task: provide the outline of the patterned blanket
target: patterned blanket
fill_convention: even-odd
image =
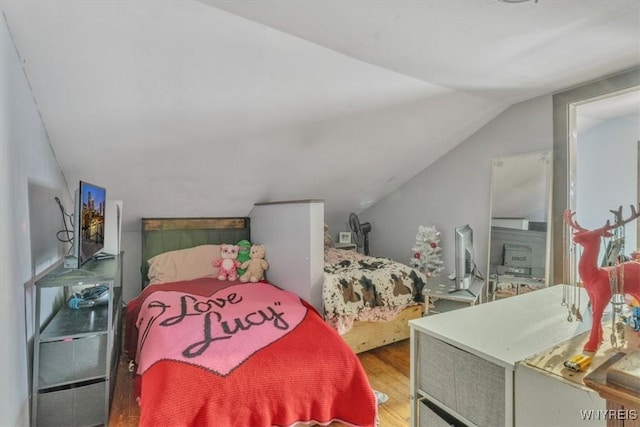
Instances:
[[[375,426],[377,415],[375,397],[358,358],[312,307],[294,294],[282,290],[266,282],[244,284],[209,278],[147,287],[140,296],[130,302],[127,308],[125,350],[136,365],[135,386],[141,409],[140,426],[198,425],[221,426],[292,426],[296,424],[313,422],[323,425],[336,421],[355,426]]]
[[[397,314],[398,311],[408,305],[423,302],[422,290],[426,282],[426,277],[421,273],[406,265],[385,258],[365,256],[354,252],[335,249],[326,249],[325,257],[323,296],[325,309],[325,317],[330,321],[339,317],[349,316],[357,320],[365,320],[371,317],[371,310],[376,309],[377,316],[381,317],[383,313]]]

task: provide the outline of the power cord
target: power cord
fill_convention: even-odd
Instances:
[[[60,209],[62,215],[63,223],[64,228],[56,233],[56,237],[60,242],[69,243],[73,243],[74,237],[74,232],[73,234],[74,227],[74,223],[73,216],[67,213],[59,198],[57,196],[54,198]],[[68,219],[69,225],[67,222]]]

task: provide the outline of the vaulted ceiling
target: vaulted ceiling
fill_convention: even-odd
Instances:
[[[366,209],[456,146],[510,105],[640,64],[640,2],[636,0],[543,0],[513,3],[495,0],[247,1],[128,1],[105,0],[69,1],[1,1],[1,6],[57,158],[71,191],[80,179],[108,187],[108,198],[124,200],[125,227],[134,227],[141,216],[247,215],[256,201],[325,198],[327,215]]]

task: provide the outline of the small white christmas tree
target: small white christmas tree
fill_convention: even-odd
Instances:
[[[415,245],[412,249],[413,253],[413,257],[410,261],[410,265],[422,272],[428,277],[432,277],[438,275],[443,269],[443,262],[441,258],[440,234],[434,226],[419,226]]]

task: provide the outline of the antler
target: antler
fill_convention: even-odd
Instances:
[[[609,230],[617,228],[622,226],[634,220],[640,216],[640,212],[636,212],[636,208],[634,205],[630,205],[631,211],[631,215],[629,218],[625,219],[622,218],[622,206],[619,207],[617,211],[613,210],[609,210],[615,215],[615,223],[611,226],[608,220],[605,226],[605,230]]]
[[[622,219],[622,205],[616,210],[611,210],[609,211],[615,215],[615,221],[612,225],[610,220],[607,220],[604,226],[598,229],[591,231],[600,231],[604,233],[609,232],[609,231],[622,226],[640,217],[640,211],[637,211],[635,205],[630,205],[631,211],[631,216],[626,219]],[[564,212],[564,221],[578,232],[584,232],[589,231],[578,224],[577,220],[574,217],[576,213],[567,208]]]
[[[564,221],[570,226],[578,231],[588,231],[588,230],[580,226],[577,221],[573,217],[575,216],[575,212],[573,212],[569,209],[564,210]]]

